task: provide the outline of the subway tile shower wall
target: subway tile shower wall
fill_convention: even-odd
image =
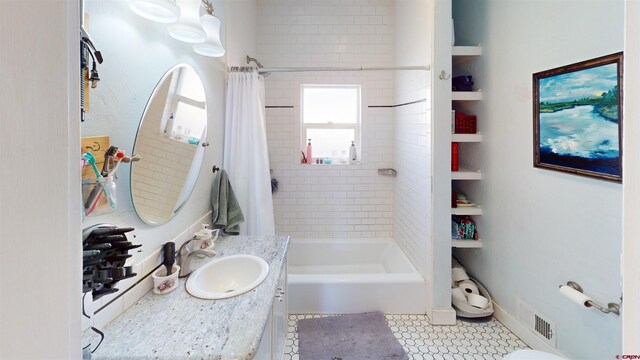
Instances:
[[[399,175],[395,178],[393,215],[394,231],[394,238],[421,273],[426,278],[430,272],[431,257],[432,251],[430,247],[431,241],[424,241],[424,237],[431,233],[430,225],[432,221],[431,198],[431,125],[431,111],[430,100],[427,95],[430,91],[429,84],[429,73],[421,72],[405,71],[398,74],[396,80],[396,103],[404,103],[426,98],[424,102],[394,108],[395,112],[394,132],[395,136],[394,145],[394,166]]]
[[[391,65],[394,60],[394,1],[388,0],[260,0],[258,17],[259,25],[258,50],[261,62],[270,66],[349,66],[372,65]]]
[[[393,105],[395,76],[393,72],[337,72],[273,73],[265,81],[267,106],[291,106],[295,108],[270,108],[266,110],[267,132],[272,175],[280,181],[279,191],[274,194],[276,230],[296,238],[361,238],[387,238],[393,236],[393,178],[378,176],[377,168],[392,167],[394,133],[393,108],[369,108],[370,105]],[[259,23],[258,58],[266,67],[357,66],[392,66],[394,59],[394,8],[393,1],[381,0],[353,1],[281,1],[268,0],[259,2]],[[301,84],[360,84],[362,101],[360,165],[301,165],[300,88]]]

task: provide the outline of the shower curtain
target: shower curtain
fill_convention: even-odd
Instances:
[[[245,222],[240,225],[240,234],[247,235],[273,235],[275,231],[269,160],[267,144],[264,105],[264,78],[258,75],[257,70],[250,68],[232,68],[228,75],[225,120],[224,157],[224,167],[228,174],[230,182],[245,218]]]

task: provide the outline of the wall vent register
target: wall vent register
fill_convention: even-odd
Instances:
[[[516,319],[545,342],[555,348],[557,335],[556,330],[556,324],[548,318],[538,312],[520,298],[517,298],[516,303]]]

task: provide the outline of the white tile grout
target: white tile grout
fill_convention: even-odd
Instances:
[[[426,315],[405,315],[387,314],[385,317],[390,328],[411,359],[416,360],[450,359],[471,360],[501,359],[505,355],[518,349],[529,348],[526,344],[494,318],[488,321],[472,321],[457,320],[456,326],[435,326],[430,324]],[[283,360],[299,360],[298,345],[297,320],[302,319],[332,316],[327,314],[289,314],[288,327]]]

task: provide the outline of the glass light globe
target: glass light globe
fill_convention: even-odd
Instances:
[[[178,20],[180,16],[180,9],[173,0],[128,0],[129,6],[132,11],[140,16],[153,21],[164,23],[172,23]]]
[[[200,18],[200,22],[208,35],[207,39],[204,43],[192,45],[195,52],[201,55],[211,57],[221,57],[225,55],[225,50],[221,43],[220,36],[220,28],[221,22],[216,16],[204,13]]]

